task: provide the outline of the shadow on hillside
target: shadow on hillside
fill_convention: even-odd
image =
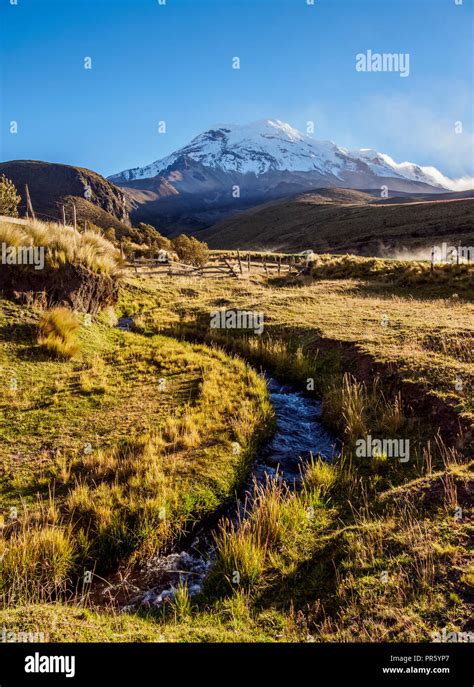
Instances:
[[[335,593],[337,581],[335,571],[341,559],[341,551],[336,545],[335,541],[331,540],[311,554],[311,558],[300,563],[291,574],[279,579],[258,598],[258,605],[265,609],[277,608],[283,610],[307,608],[315,606],[319,601],[323,602],[327,612]]]
[[[13,324],[8,324],[0,327],[0,341],[5,342],[11,342],[27,344],[33,343],[35,339],[37,328],[35,324],[31,323],[17,323]]]

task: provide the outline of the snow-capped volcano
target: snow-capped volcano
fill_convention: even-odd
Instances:
[[[242,174],[251,173],[258,175],[271,171],[328,171],[340,169],[342,159],[338,160],[338,155],[344,155],[336,145],[325,141],[317,141],[286,124],[276,120],[265,120],[247,125],[222,125],[212,128],[193,139],[191,143],[169,156],[142,168],[131,169],[113,178],[123,175],[127,180],[152,177],[164,171],[181,157],[187,157],[208,167],[216,168],[229,173],[235,172]]]
[[[134,221],[146,221],[167,230],[179,228],[195,230],[212,225],[220,220],[260,204],[324,188],[334,188],[369,191],[372,195],[380,198],[383,189],[389,198],[402,193],[433,194],[456,188],[455,183],[433,167],[424,167],[408,162],[397,163],[390,156],[368,148],[353,150],[346,149],[330,141],[317,140],[276,119],[271,119],[244,125],[219,124],[202,133],[181,149],[149,165],[126,170],[108,179],[125,189],[131,204],[131,216]]]
[[[255,177],[277,172],[303,173],[317,176],[318,183],[326,179],[329,185],[346,185],[353,188],[375,188],[380,186],[379,179],[392,179],[396,183],[388,186],[394,190],[409,190],[398,186],[397,180],[417,183],[433,187],[432,191],[449,189],[449,180],[434,168],[421,167],[409,162],[398,164],[389,156],[370,149],[347,150],[329,141],[317,140],[278,120],[270,119],[244,125],[218,125],[197,136],[189,144],[170,155],[147,166],[127,170],[110,177],[111,181],[120,184],[162,176],[179,190],[181,182],[180,174],[173,173],[188,165],[194,168],[194,163],[222,175],[251,175]],[[186,182],[182,190],[193,192]]]

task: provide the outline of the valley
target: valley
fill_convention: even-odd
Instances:
[[[463,0],[94,0],[5,0],[0,6],[0,95],[2,118],[0,162],[0,687],[66,682],[87,687],[161,682],[166,667],[179,681],[195,683],[199,670],[206,681],[233,666],[265,685],[281,678],[282,666],[337,684],[471,687],[474,614],[474,114],[472,105],[474,4]]]
[[[32,625],[50,641],[372,641],[431,641],[441,624],[450,631],[470,632],[473,594],[469,548],[472,537],[473,362],[472,353],[473,308],[472,267],[449,265],[430,270],[424,263],[319,255],[310,273],[252,271],[239,277],[155,274],[126,265],[111,273],[119,285],[116,301],[91,315],[45,307],[38,298],[0,300],[1,360],[4,378],[0,495],[3,505],[0,621],[14,633]],[[214,318],[216,312],[258,315],[258,327],[228,327],[228,317]],[[404,450],[394,457],[372,448],[389,443]],[[48,257],[48,270],[60,268]]]

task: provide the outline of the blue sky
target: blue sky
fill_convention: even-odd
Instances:
[[[308,120],[315,121],[315,138],[329,139],[347,147],[373,147],[401,161],[408,160],[436,166],[451,177],[473,175],[473,0],[456,5],[455,0],[315,0],[313,7],[304,0],[167,0],[164,6],[157,0],[17,0],[17,6],[1,0],[1,144],[0,159],[38,159],[84,166],[106,175],[134,166],[147,164],[168,154],[214,123],[244,123],[265,118],[278,118],[304,131]],[[358,73],[355,68],[355,55],[366,51],[410,53],[410,75],[406,79],[395,73]],[[241,70],[232,69],[233,56],[241,58]],[[158,122],[166,121],[167,134],[158,134]],[[18,121],[18,134],[9,133],[11,121]],[[84,70],[84,57],[92,57],[92,69]],[[456,135],[454,125],[461,121],[464,133]]]

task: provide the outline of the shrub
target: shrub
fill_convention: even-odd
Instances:
[[[183,234],[173,240],[174,251],[175,250],[180,260],[187,264],[189,264],[200,267],[206,264],[209,257],[209,250],[206,243],[198,241],[196,238],[187,236]]]
[[[18,217],[18,206],[22,198],[18,194],[15,186],[11,180],[10,180],[3,175],[0,178],[0,215],[4,215],[14,217]]]
[[[63,359],[69,359],[75,356],[78,352],[79,348],[76,338],[76,334],[79,327],[79,323],[73,313],[65,307],[57,307],[48,311],[41,317],[38,328],[38,344],[50,353],[55,357]]]
[[[151,225],[144,223],[140,223],[137,232],[139,239],[138,243],[144,243],[155,249],[163,249],[169,251],[173,248],[171,240],[160,234],[156,228]]]

